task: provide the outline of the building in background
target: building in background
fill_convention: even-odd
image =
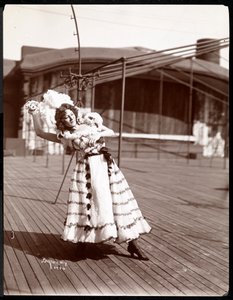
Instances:
[[[225,132],[227,111],[228,95],[228,89],[229,77],[228,70],[219,65],[219,51],[202,55],[197,54],[199,50],[197,42],[196,58],[192,60],[188,59],[169,65],[126,78],[123,132],[132,133],[138,133],[172,135],[192,135],[192,127],[197,120],[207,125],[209,129],[209,136],[214,137],[219,131],[224,138]],[[38,138],[36,140],[30,118],[25,120],[22,108],[26,100],[33,99],[40,101],[44,93],[49,89],[54,89],[59,92],[66,93],[75,101],[77,97],[77,88],[68,89],[64,84],[64,79],[61,75],[67,74],[71,68],[72,72],[78,72],[78,55],[74,48],[62,49],[52,49],[23,46],[21,61],[4,60],[4,149],[14,149],[20,156],[25,146],[29,150],[37,149],[43,151],[45,142]],[[86,108],[91,108],[93,100],[95,111],[101,113],[105,125],[118,132],[121,106],[121,80],[109,80],[89,89],[83,95],[83,103]],[[122,57],[131,57],[145,54],[155,51],[135,46],[134,48],[81,48],[82,66],[82,74]],[[190,93],[192,93],[191,104],[191,123],[190,125],[189,109]],[[49,153],[58,153],[61,149],[55,148]],[[192,88],[190,85],[191,70],[193,78]],[[162,84],[162,105],[161,102],[161,80]]]

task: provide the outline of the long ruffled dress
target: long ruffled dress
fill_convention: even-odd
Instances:
[[[74,148],[80,152],[82,157],[77,163],[73,171],[70,184],[66,219],[64,225],[64,231],[62,235],[63,240],[75,243],[81,242],[96,243],[112,240],[118,243],[126,242],[138,238],[140,234],[150,233],[151,228],[143,216],[141,212],[130,188],[124,176],[108,152],[103,142],[99,142],[90,148],[88,136],[73,142]]]

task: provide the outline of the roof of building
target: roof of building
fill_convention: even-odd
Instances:
[[[46,50],[42,52],[38,53],[34,53],[26,55],[22,60],[21,65],[21,69],[25,70],[36,69],[40,70],[45,67],[48,68],[48,67],[52,68],[54,66],[72,63],[73,65],[76,60],[78,64],[79,57],[78,52],[79,51],[75,51],[75,48],[67,48],[63,49],[58,49]],[[82,62],[91,61],[102,63],[111,62],[109,61],[115,60],[124,56],[129,57],[138,55],[147,52],[143,52],[134,48],[112,48],[82,47],[81,50],[81,56]]]
[[[5,77],[13,70],[16,65],[17,62],[13,60],[5,59],[4,58],[3,65],[3,77]]]
[[[56,50],[52,48],[39,47],[31,46],[22,46],[21,49],[21,56],[23,59],[26,55],[30,54],[34,54],[36,53],[52,50]]]
[[[54,68],[59,66],[73,64],[79,61],[79,56],[75,48],[57,49],[51,49],[45,48],[24,46],[22,49],[22,59],[19,65],[20,69],[25,72],[39,72]],[[117,48],[86,47],[81,47],[81,61],[83,65],[90,63],[94,63],[100,65],[119,59],[122,57],[131,57],[149,53],[156,53],[155,51],[150,49],[139,47]],[[195,59],[195,63],[193,65],[193,69],[195,73],[205,74],[206,75],[219,78],[227,81],[229,77],[229,70],[224,68],[218,64],[203,60]],[[184,71],[190,70],[191,64],[190,60],[185,59],[172,65],[180,68]],[[5,59],[4,62],[4,77],[12,69],[14,64],[8,61],[5,68]]]

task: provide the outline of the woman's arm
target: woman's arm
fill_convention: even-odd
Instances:
[[[72,133],[71,132],[67,130],[67,131],[64,132],[60,135],[65,139],[70,140],[79,139],[82,135],[81,133],[77,131]]]
[[[103,137],[108,137],[115,136],[115,134],[113,130],[103,125],[101,127],[100,135]]]
[[[45,132],[43,129],[41,122],[41,120],[38,114],[36,113],[32,114],[33,122],[35,131],[37,136],[38,136],[49,141],[56,142],[56,143],[60,143],[62,142],[58,139],[56,134],[54,133]]]

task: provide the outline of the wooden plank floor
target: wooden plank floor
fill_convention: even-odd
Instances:
[[[68,193],[69,176],[67,176],[56,205],[51,204],[55,199],[62,180],[62,156],[49,156],[49,167],[46,167],[46,158],[37,156],[35,160],[31,157],[4,157],[4,294],[9,295],[95,295],[186,296],[221,296],[228,291],[229,271],[229,221],[228,168],[223,169],[223,161],[219,158],[219,167],[213,167],[188,164],[185,160],[176,161],[149,159],[122,159],[121,166],[143,213],[152,228],[152,232],[141,237],[139,243],[149,257],[150,261],[141,261],[130,257],[125,244],[118,245],[111,242],[97,245],[89,245],[84,256],[79,245],[65,242],[60,238],[66,213],[66,204]],[[65,163],[67,166],[70,157],[66,155]],[[74,160],[70,168],[70,173],[74,164]]]

